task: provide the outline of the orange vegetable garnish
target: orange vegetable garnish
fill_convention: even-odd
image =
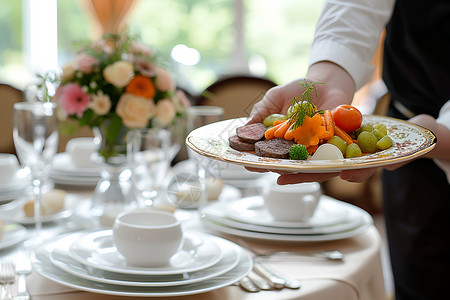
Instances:
[[[153,82],[148,78],[144,76],[140,75],[136,75],[129,83],[125,88],[126,92],[131,94],[145,98],[153,98],[155,95],[156,91]]]
[[[325,134],[321,137],[322,139],[327,140],[331,138],[335,135],[334,131],[334,123],[332,115],[330,110],[325,110],[324,114],[322,115],[323,119],[326,130]]]
[[[280,128],[283,123],[284,122],[282,122],[278,124],[273,126],[274,127],[268,128],[265,132],[265,138],[267,139],[271,139],[275,138],[274,133],[275,135],[275,131],[279,128]]]
[[[325,133],[326,129],[322,124],[322,117],[316,113],[313,117],[305,116],[304,120],[302,125],[293,130],[289,130],[285,135],[285,139],[292,139],[291,136],[292,136],[295,142],[299,144],[302,144],[308,147],[312,145],[318,145],[321,136]]]
[[[274,137],[279,138],[284,138],[285,134],[289,128],[290,126],[290,124],[287,120],[280,124],[282,125],[274,132]]]
[[[353,142],[352,138],[343,130],[336,125],[334,125],[335,135],[341,137],[346,143],[347,141],[347,145],[352,144]]]

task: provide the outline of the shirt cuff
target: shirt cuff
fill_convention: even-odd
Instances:
[[[374,69],[372,65],[360,59],[350,48],[339,42],[327,40],[319,41],[316,40],[312,46],[309,62],[309,66],[321,61],[329,61],[338,65],[348,72],[353,79],[357,90],[367,83],[371,77]]]
[[[439,115],[439,116],[436,120],[436,122],[446,127],[450,130],[450,99],[441,109]],[[448,182],[450,183],[450,160],[436,159],[434,159],[434,162],[446,173]]]

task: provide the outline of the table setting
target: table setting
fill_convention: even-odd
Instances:
[[[168,72],[158,64],[152,50],[124,35],[105,35],[100,41],[82,49],[75,64],[65,66],[52,101],[29,101],[17,103],[14,108],[14,140],[17,156],[1,154],[0,195],[0,299],[85,299],[160,298],[175,297],[188,299],[385,299],[384,285],[380,259],[380,237],[369,214],[360,208],[324,195],[318,182],[279,186],[273,173],[249,172],[244,166],[269,167],[277,166],[286,171],[335,171],[336,165],[313,165],[287,162],[283,160],[254,159],[251,153],[237,153],[222,143],[245,122],[244,118],[223,121],[223,108],[187,106]],[[94,137],[70,138],[63,152],[57,153],[58,137],[65,118],[93,129]],[[405,154],[396,152],[398,159],[410,159],[417,152],[429,151],[431,147],[428,132],[410,128],[419,147]],[[181,130],[190,132],[186,139],[188,159],[170,164],[183,143],[177,137]],[[351,167],[360,168],[367,165],[358,162]],[[350,167],[340,162],[338,169]],[[377,156],[374,164],[382,164]]]

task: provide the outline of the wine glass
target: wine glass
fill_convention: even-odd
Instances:
[[[29,168],[33,187],[34,201],[34,217],[36,233],[36,239],[38,241],[42,226],[41,213],[41,192],[42,184],[47,180],[51,166],[51,162],[57,150],[58,142],[59,141],[56,113],[56,104],[51,102],[19,102],[14,104],[14,124],[13,135],[16,151],[21,162],[25,166]]]
[[[139,202],[144,204],[144,206],[150,206],[154,204],[158,197],[168,171],[170,164],[170,160],[171,134],[169,130],[154,128],[145,128],[147,129],[134,130],[132,138],[133,149],[132,153],[133,163],[131,180]]]

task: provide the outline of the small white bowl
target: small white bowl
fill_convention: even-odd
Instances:
[[[138,209],[120,213],[115,220],[113,227],[113,239],[118,251],[126,260],[129,265],[143,267],[155,267],[168,265],[171,257],[179,251],[182,245],[183,237],[181,226],[181,222],[170,212],[146,209]]]
[[[321,187],[319,183],[315,182],[303,183],[287,185],[278,185],[275,183],[270,184],[265,190],[263,194],[265,207],[276,221],[293,222],[301,222],[306,221],[312,217],[317,207],[321,194]]]
[[[94,138],[88,137],[82,137],[78,138],[75,138],[68,141],[66,145],[66,151],[70,156],[72,160],[76,167],[81,168],[94,168],[98,166],[91,158],[92,154],[96,152],[98,148],[98,144],[94,143]]]
[[[16,156],[12,154],[2,153],[0,153],[0,183],[6,183],[13,180],[14,179],[16,174],[19,169],[19,164],[18,160]]]

